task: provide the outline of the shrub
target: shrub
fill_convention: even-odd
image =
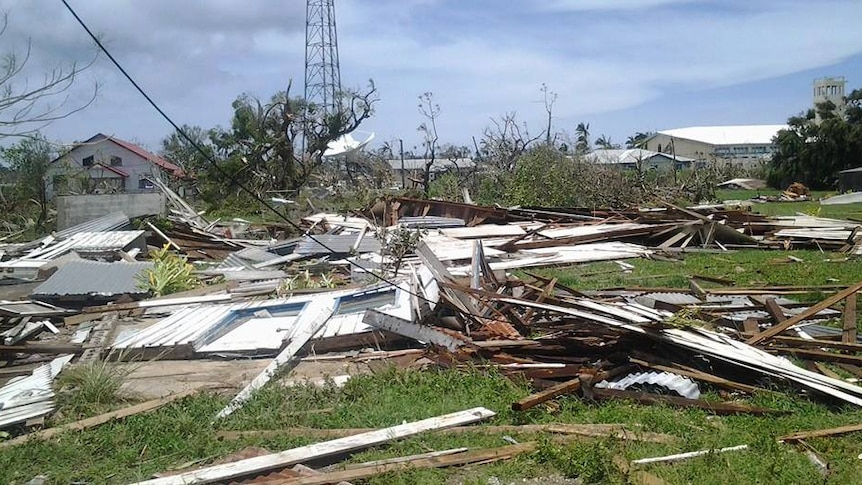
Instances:
[[[195,268],[187,262],[187,258],[170,251],[168,244],[162,248],[151,252],[150,258],[154,263],[154,267],[144,270],[138,277],[138,287],[147,290],[155,296],[162,296],[192,289],[199,286],[201,282],[193,273]]]

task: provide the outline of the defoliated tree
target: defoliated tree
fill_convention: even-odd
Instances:
[[[232,104],[233,114],[229,128],[215,128],[210,131],[192,127],[187,135],[206,152],[202,154],[184,137],[177,132],[163,140],[162,145],[164,155],[178,157],[177,162],[196,176],[200,192],[205,200],[213,204],[223,202],[227,196],[247,198],[239,187],[240,183],[259,197],[264,198],[275,192],[293,192],[304,186],[320,167],[329,143],[354,130],[373,113],[373,104],[376,100],[376,89],[371,82],[367,91],[360,93],[346,91],[342,93],[341,109],[335,113],[327,113],[313,105],[307,106],[303,98],[290,96],[289,89],[275,94],[265,102],[250,94],[241,94]],[[301,150],[303,135],[305,150]]]
[[[68,91],[83,72],[93,65],[98,56],[83,64],[73,63],[62,66],[56,66],[37,83],[28,82],[27,67],[31,53],[31,45],[29,39],[23,49],[8,48],[6,52],[0,53],[0,138],[38,136],[38,131],[52,122],[69,116],[88,107],[94,100],[98,92],[98,84],[94,86],[91,94],[82,98],[72,97]],[[6,32],[9,19],[8,13],[1,13],[0,18],[0,39]]]
[[[435,162],[437,153],[439,136],[437,130],[437,120],[441,111],[440,106],[434,100],[433,93],[429,92],[425,92],[419,98],[418,108],[420,113],[425,119],[419,126],[417,130],[421,133],[423,138],[422,145],[425,150],[425,162],[422,177],[422,182],[423,192],[427,198],[429,194],[431,170]]]

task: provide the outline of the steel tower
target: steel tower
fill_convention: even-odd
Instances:
[[[307,0],[305,68],[304,96],[307,103],[315,106],[317,110],[322,108],[325,115],[329,115],[339,111],[340,95],[341,91],[340,70],[338,52],[334,0]]]

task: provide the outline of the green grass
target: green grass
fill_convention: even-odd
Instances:
[[[684,259],[677,262],[641,259],[627,260],[635,268],[629,273],[623,273],[614,262],[605,262],[565,267],[530,270],[547,277],[557,277],[562,284],[578,289],[596,289],[626,287],[668,287],[689,289],[689,277],[696,275],[716,277],[731,280],[739,287],[785,285],[794,286],[849,285],[862,279],[862,259],[848,259],[846,255],[835,253],[824,253],[814,250],[780,251],[756,250],[740,250],[717,254],[695,253],[686,254]],[[799,257],[804,262],[788,262],[787,256]]]
[[[572,397],[560,398],[554,412],[540,407],[520,414],[510,410],[510,402],[530,393],[526,385],[512,382],[494,373],[447,371],[407,371],[388,369],[375,375],[354,377],[343,389],[270,386],[253,398],[242,410],[224,422],[211,426],[210,420],[228,398],[209,394],[191,397],[160,410],[82,432],[65,434],[48,442],[33,442],[0,451],[0,483],[22,483],[40,473],[49,476],[52,484],[79,481],[94,483],[121,483],[141,479],[153,473],[201,460],[206,462],[249,446],[261,446],[275,451],[319,441],[302,437],[244,437],[238,440],[218,440],[213,432],[220,429],[247,430],[300,426],[325,428],[389,426],[482,405],[499,413],[485,424],[570,423],[635,423],[650,431],[673,434],[680,440],[672,444],[637,443],[598,438],[560,445],[541,435],[508,433],[519,442],[540,441],[538,451],[515,459],[473,469],[417,470],[386,474],[371,479],[366,483],[442,483],[456,475],[469,483],[486,483],[491,475],[505,481],[558,474],[578,476],[592,483],[624,483],[624,477],[611,464],[614,456],[623,456],[628,460],[701,449],[749,444],[752,450],[699,458],[673,465],[654,465],[650,471],[673,483],[814,483],[819,478],[813,466],[790,446],[776,444],[775,437],[794,431],[862,422],[862,411],[855,409],[832,409],[796,396],[770,395],[755,397],[751,403],[792,411],[788,416],[759,418],[746,416],[715,417],[701,411],[639,405],[623,401],[594,405]],[[503,435],[476,433],[448,434],[429,433],[352,455],[350,463],[464,446],[473,448],[505,446]],[[862,442],[858,434],[810,441],[832,464],[836,483],[851,483],[862,471],[857,455],[862,452]],[[300,414],[296,411],[334,407],[330,414]]]
[[[821,205],[818,199],[838,194],[833,191],[815,191],[810,195],[813,200],[798,202],[783,202],[755,203],[752,210],[758,213],[769,216],[790,216],[800,213],[822,217],[862,221],[862,203],[839,205]],[[780,191],[768,188],[760,190],[716,190],[716,196],[717,200],[748,200],[759,195],[779,195]]]

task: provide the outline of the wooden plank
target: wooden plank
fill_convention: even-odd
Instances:
[[[534,441],[502,447],[475,450],[461,453],[425,458],[420,458],[393,463],[354,468],[293,479],[281,482],[286,485],[316,485],[334,483],[347,480],[359,480],[381,474],[403,470],[429,468],[438,468],[464,465],[474,463],[488,463],[511,458],[520,454],[534,451],[538,446]]]
[[[22,444],[31,439],[42,440],[49,439],[63,432],[85,430],[111,421],[146,412],[152,411],[197,393],[203,389],[193,389],[152,400],[114,411],[59,426],[54,427],[19,436],[6,441],[0,442],[0,448]]]
[[[782,308],[777,304],[775,298],[769,297],[764,300],[764,305],[767,311],[775,322],[775,323],[779,324],[787,319]]]
[[[517,401],[512,404],[512,409],[516,411],[524,411],[544,402],[548,401],[562,395],[571,393],[577,391],[581,386],[581,380],[578,378],[566,381],[544,390],[530,395]]]
[[[133,310],[140,308],[149,308],[163,306],[185,305],[199,303],[226,302],[234,297],[230,294],[204,294],[190,296],[180,297],[172,295],[157,299],[153,299],[131,302],[88,307],[84,307],[82,313],[94,313],[111,312]]]
[[[363,323],[419,341],[443,347],[453,352],[468,343],[464,338],[455,332],[445,332],[441,329],[426,325],[422,325],[417,323],[392,316],[373,309],[368,309],[363,318]]]
[[[841,363],[834,364],[857,378],[857,379],[862,378],[862,367],[851,364]]]
[[[701,409],[720,415],[731,414],[750,414],[755,415],[786,414],[790,412],[733,403],[712,402],[690,399],[674,396],[653,394],[641,392],[609,389],[593,388],[592,392],[594,396],[600,399],[628,399],[643,404],[665,404],[683,407],[689,407]]]
[[[846,298],[843,314],[843,321],[842,342],[855,344],[857,341],[857,314],[856,310],[857,306],[857,295],[853,294]]]
[[[370,447],[431,430],[473,423],[494,416],[495,412],[480,407],[414,422],[381,429],[357,435],[299,447],[268,455],[241,460],[236,462],[208,467],[173,476],[138,482],[140,484],[159,485],[183,485],[189,483],[202,483],[227,482],[233,478],[261,473],[270,470],[307,462],[317,459]]]
[[[772,342],[782,344],[790,347],[811,348],[819,349],[820,348],[828,348],[857,353],[862,351],[862,344],[852,343],[844,343],[835,341],[816,339],[805,339],[797,337],[776,336],[772,338]]]
[[[745,333],[751,335],[755,334],[759,332],[758,320],[753,317],[748,317],[743,322],[743,329]]]
[[[783,436],[777,439],[782,442],[789,441],[806,440],[812,438],[816,438],[827,437],[850,433],[857,432],[862,432],[862,424],[855,424],[832,428],[798,432]]]
[[[625,372],[634,367],[629,365],[623,365],[607,371],[598,373],[594,376],[586,373],[579,374],[578,378],[565,381],[533,394],[519,400],[512,404],[512,409],[516,411],[523,411],[559,396],[572,393],[581,388],[583,382],[587,378],[598,381],[608,379]]]
[[[810,307],[806,310],[748,339],[746,343],[750,345],[755,345],[766,339],[770,338],[807,319],[826,309],[862,289],[862,281],[853,285],[825,299]]]
[[[83,352],[81,344],[55,344],[33,343],[28,343],[21,345],[0,345],[0,354],[16,353],[29,354],[78,354]]]
[[[461,453],[469,451],[469,448],[463,447],[461,448],[457,448],[445,450],[429,452],[420,454],[384,459],[360,463],[350,464],[344,465],[343,469],[347,470],[363,468],[371,466],[388,465],[388,464],[401,463],[421,459],[432,458]]]
[[[459,426],[432,431],[436,434],[460,434],[465,433],[488,434],[528,434],[549,433],[565,435],[574,435],[586,437],[612,437],[622,440],[661,443],[671,443],[679,440],[675,436],[659,433],[647,432],[631,429],[625,425],[619,424],[576,424],[562,423],[556,424],[477,426]],[[215,433],[218,439],[233,440],[248,438],[263,439],[291,436],[319,439],[328,439],[345,437],[375,431],[371,428],[358,428],[324,429],[300,427],[269,430],[232,431],[219,431]]]
[[[278,371],[295,363],[297,354],[315,334],[321,330],[333,314],[335,305],[335,299],[331,297],[321,297],[311,301],[302,312],[292,328],[288,345],[274,358],[272,362],[243,389],[237,394],[227,406],[218,413],[216,419],[224,418],[241,407],[252,395],[258,389],[264,386]]]
[[[858,365],[862,365],[862,356],[858,356],[835,353],[819,350],[791,348],[768,348],[767,351],[785,354],[790,354],[800,358],[816,360],[817,361],[838,362]]]

